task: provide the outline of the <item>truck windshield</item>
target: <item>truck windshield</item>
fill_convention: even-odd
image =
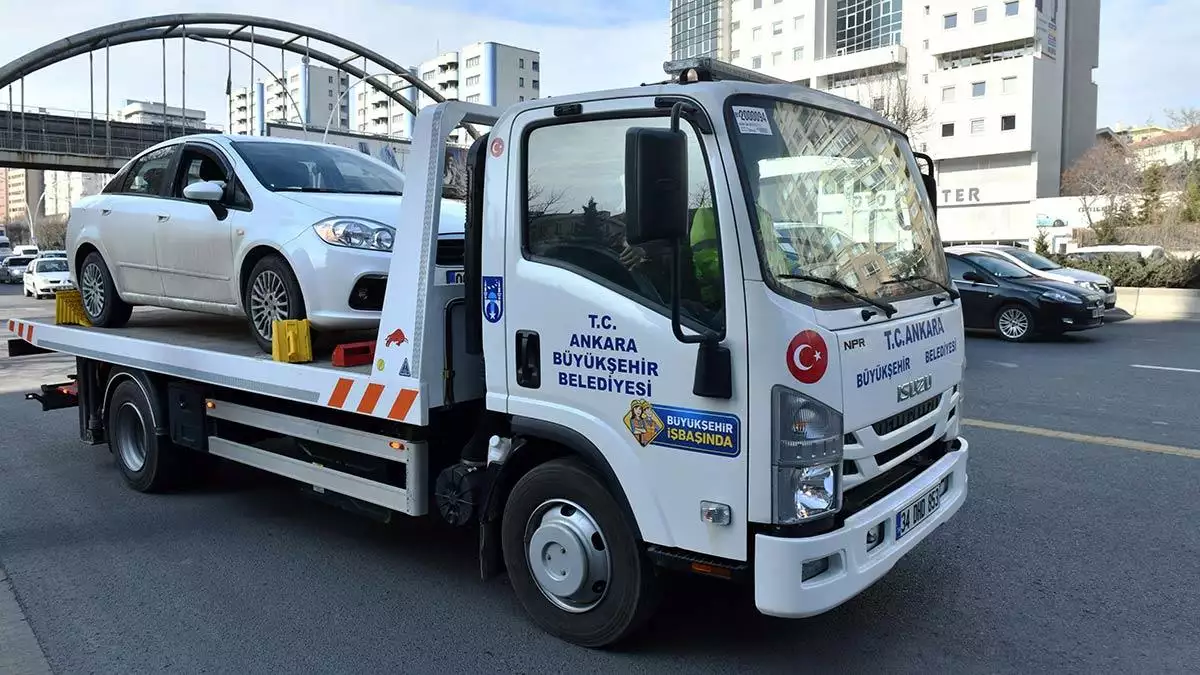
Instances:
[[[814,306],[832,307],[862,304],[860,300],[833,285],[793,278],[798,275],[836,280],[868,297],[889,301],[940,290],[937,284],[949,285],[948,273],[930,203],[906,138],[894,130],[863,120],[793,102],[761,96],[737,96],[730,99],[729,115],[736,152],[744,177],[759,256],[766,282],[777,292]]]

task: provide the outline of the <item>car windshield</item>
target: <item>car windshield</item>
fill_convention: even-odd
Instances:
[[[842,306],[859,303],[842,289],[794,276],[830,278],[872,298],[892,300],[936,290],[950,282],[931,206],[906,138],[894,130],[866,121],[788,101],[759,96],[736,96],[730,100],[731,131],[746,181],[759,256],[770,285],[780,293],[815,306]]]
[[[34,259],[30,257],[12,257],[5,260],[4,264],[7,266],[17,268],[23,268],[25,267]]]
[[[1016,265],[1007,261],[984,254],[969,254],[962,257],[969,260],[993,275],[1001,278],[1010,279],[1026,278],[1032,276],[1027,272]]]
[[[400,195],[404,188],[404,176],[396,169],[365,154],[336,146],[281,142],[237,141],[232,144],[262,185],[271,191],[288,191]]]
[[[1005,252],[1031,268],[1041,271],[1048,271],[1062,268],[1058,264],[1034,252],[1024,249],[1015,248],[1013,249],[1005,249]]]
[[[67,260],[55,258],[53,259],[43,259],[37,263],[36,272],[40,273],[68,272]]]

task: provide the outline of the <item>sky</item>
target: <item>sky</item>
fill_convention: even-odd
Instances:
[[[541,51],[542,57],[541,92],[552,96],[587,90],[628,86],[664,78],[661,67],[669,51],[668,0],[573,0],[557,3],[534,0],[357,0],[339,4],[284,0],[205,0],[202,10],[284,18],[346,37],[404,64],[415,64],[441,51],[486,39]],[[1195,86],[1196,45],[1200,43],[1199,0],[1072,0],[1102,2],[1100,66],[1095,77],[1100,89],[1097,126],[1165,121],[1164,108],[1200,107],[1200,87]],[[0,46],[0,64],[79,31],[122,20],[153,15],[195,11],[202,3],[173,0],[124,0],[120,3],[76,0],[55,0],[53,17],[37,2],[0,2],[0,26],[6,27]],[[121,46],[112,50],[111,107],[118,110],[125,99],[161,100],[163,83],[161,44]],[[25,83],[25,104],[60,110],[89,111],[89,58],[79,57],[31,75]],[[188,42],[186,105],[207,110],[212,123],[225,123],[226,51],[217,46]],[[181,40],[167,42],[167,100],[177,106],[184,96],[180,67]],[[105,111],[103,52],[95,54],[95,110]],[[234,86],[244,85],[250,77],[247,59],[234,54]],[[257,56],[273,69],[278,69],[279,57],[277,52]],[[14,104],[20,100],[17,88],[13,87]],[[0,92],[2,104],[8,92]]]

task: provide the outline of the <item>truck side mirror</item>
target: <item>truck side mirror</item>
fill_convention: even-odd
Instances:
[[[626,239],[632,246],[654,241],[679,242],[687,237],[688,196],[687,191],[687,137],[683,131],[654,128],[631,128],[626,135],[625,171],[626,221]]]
[[[934,162],[931,156],[922,153],[913,153],[918,161],[918,166],[921,173],[921,178],[930,200],[934,216],[936,218],[938,206],[937,195],[937,184],[934,175]],[[920,167],[923,162],[926,167]]]

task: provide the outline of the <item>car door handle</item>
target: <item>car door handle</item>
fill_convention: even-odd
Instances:
[[[160,222],[164,222],[168,220],[169,220],[170,216],[169,214],[158,214],[156,219]]]
[[[101,215],[104,216],[111,214],[112,210],[110,209],[102,209],[101,211]]]

